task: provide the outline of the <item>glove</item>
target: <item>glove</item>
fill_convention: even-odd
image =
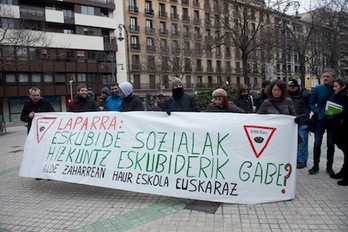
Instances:
[[[171,111],[168,109],[167,108],[166,112],[168,115],[169,117],[171,115]]]
[[[300,122],[300,118],[298,117],[297,116],[294,120],[295,123],[299,124]]]

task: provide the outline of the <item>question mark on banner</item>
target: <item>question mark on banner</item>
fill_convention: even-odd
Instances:
[[[287,179],[291,176],[292,168],[291,164],[287,163],[284,167],[285,170],[289,172],[285,175],[284,176],[284,185],[285,187],[287,183]],[[286,192],[285,188],[284,190],[283,188],[281,192],[284,194]]]

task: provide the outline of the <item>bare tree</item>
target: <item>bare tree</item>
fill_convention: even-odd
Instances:
[[[237,60],[239,57],[242,61],[242,71],[245,84],[250,85],[250,80],[249,73],[253,72],[254,73],[260,75],[260,69],[262,74],[264,71],[266,63],[271,61],[273,56],[274,51],[270,45],[273,43],[272,37],[270,33],[273,33],[271,29],[271,16],[275,5],[279,4],[279,2],[273,3],[262,1],[255,1],[250,0],[246,1],[236,1],[233,5],[233,10],[229,15],[228,13],[227,3],[224,3],[222,7],[222,12],[215,20],[215,26],[220,27],[221,32],[221,37],[216,39],[216,44],[222,44],[225,46],[230,46],[236,49],[235,53]]]
[[[0,68],[2,68],[7,65],[13,63],[12,59],[16,56],[24,58],[22,59],[18,59],[17,65],[27,64],[30,62],[36,62],[28,59],[29,55],[27,49],[31,47],[46,48],[50,43],[50,37],[46,35],[45,30],[45,24],[41,22],[40,23],[16,18],[14,12],[9,5],[0,4],[0,11],[2,26],[0,29],[0,48],[2,51],[0,59],[1,59]]]

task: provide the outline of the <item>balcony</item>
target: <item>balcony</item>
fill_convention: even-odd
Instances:
[[[181,3],[182,1],[182,5],[184,5],[188,6],[189,4],[189,0],[182,0]]]
[[[194,23],[195,25],[199,25],[201,22],[200,18],[194,18]]]
[[[129,13],[133,13],[137,14],[139,12],[138,7],[134,6],[129,6]]]
[[[171,31],[171,36],[172,38],[176,38],[180,36],[180,35],[179,31]]]
[[[217,67],[216,70],[217,73],[223,73],[223,68],[221,67]]]
[[[160,35],[164,35],[167,36],[168,34],[168,30],[164,29],[160,29],[160,31],[159,29]]]
[[[148,35],[152,35],[155,34],[155,29],[150,27],[146,27],[145,29],[145,33]]]
[[[208,65],[207,69],[207,73],[213,73],[214,72],[214,68],[213,67],[209,67]]]
[[[194,39],[197,40],[201,40],[202,38],[203,37],[199,34],[194,34]]]
[[[131,47],[132,51],[139,51],[141,47],[140,44],[131,44]]]
[[[182,15],[182,20],[188,22],[186,21],[190,21],[190,17],[187,15]]]
[[[159,11],[158,14],[160,18],[167,18],[167,12],[163,11]]]
[[[178,20],[179,18],[178,14],[172,13],[171,12],[170,17],[172,20]]]
[[[134,32],[139,32],[139,26],[137,25],[130,25],[129,27],[129,31]]]
[[[199,10],[200,6],[200,2],[199,4],[198,0],[193,0],[193,6],[194,8],[198,8]]]
[[[145,8],[145,15],[149,16],[153,16],[154,14],[154,10],[153,9],[149,9]]]
[[[151,46],[147,45],[146,48],[147,51],[150,52],[155,52],[156,51],[155,46]]]

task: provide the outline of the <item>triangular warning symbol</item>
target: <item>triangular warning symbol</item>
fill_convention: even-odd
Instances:
[[[47,131],[53,124],[56,121],[57,117],[41,117],[43,118],[38,118],[36,119],[36,123],[37,143],[39,144],[41,140]]]
[[[257,159],[258,159],[266,148],[268,144],[276,129],[277,128],[259,126],[249,125],[245,125],[243,126],[249,142],[254,153]]]

